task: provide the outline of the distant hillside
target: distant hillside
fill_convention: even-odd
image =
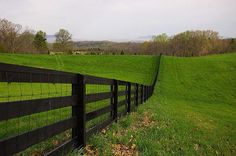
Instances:
[[[149,155],[153,156],[157,155],[216,155],[235,156],[236,154],[236,79],[236,53],[231,54],[215,55],[204,57],[191,57],[191,58],[163,56],[161,62],[158,78],[158,82],[153,95],[144,105],[140,105],[136,112],[132,113],[128,116],[124,117],[118,124],[110,126],[106,132],[92,137],[87,144],[93,145],[94,149],[98,150],[100,155],[108,155],[109,149],[115,145],[123,145],[129,149],[132,141],[138,151],[138,155]]]
[[[79,42],[75,42],[75,43],[78,48],[78,50],[83,51],[100,51],[112,53],[120,53],[124,52],[125,53],[136,54],[140,53],[140,47],[142,44],[143,43],[131,42],[121,42],[103,41],[77,41]]]

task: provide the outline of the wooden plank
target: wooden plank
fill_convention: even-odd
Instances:
[[[94,102],[97,101],[107,99],[112,97],[112,92],[104,92],[100,93],[88,94],[85,96],[85,102],[88,103]]]
[[[104,107],[100,109],[90,112],[89,111],[86,115],[86,121],[89,121],[103,114],[107,113],[111,111],[111,105]]]
[[[56,109],[75,105],[76,103],[77,96],[65,96],[63,97],[56,97],[41,99],[30,100],[7,102],[0,103],[0,121],[28,115],[42,112]]]
[[[62,132],[71,128],[75,127],[77,123],[76,118],[70,118],[47,126],[30,131],[19,135],[15,136],[2,140],[0,140],[0,155],[5,156],[7,156],[12,155],[21,151],[29,147],[47,139]]]
[[[118,83],[118,85],[127,85],[128,83],[129,82],[119,80]]]
[[[21,82],[38,83],[74,83],[75,81],[75,77],[72,75],[73,76],[61,74],[39,73],[33,73],[27,72],[23,73],[17,72],[1,72],[0,70],[0,82]]]
[[[88,84],[99,84],[108,85],[112,85],[113,83],[113,79],[109,79],[105,78],[97,77],[86,75],[85,76],[85,83]]]
[[[53,70],[45,69],[30,67],[15,65],[3,63],[0,63],[0,82],[34,82],[57,83],[71,83],[76,82],[76,74],[72,73],[59,71]]]
[[[93,127],[88,130],[87,130],[86,134],[88,137],[95,133],[100,131],[107,126],[112,123],[113,119],[109,118],[109,119],[100,124],[97,125]]]
[[[78,138],[76,137],[77,138],[73,138],[65,142],[51,151],[43,155],[46,156],[56,156],[63,155],[67,153],[71,150],[73,150],[74,146],[74,144]]]
[[[27,72],[34,73],[49,74],[62,75],[70,75],[74,76],[75,74],[68,72],[54,70],[42,68],[35,67],[31,67],[20,65],[11,64],[5,63],[0,63],[0,69],[1,73],[3,70],[3,72],[7,71],[12,72],[19,72],[23,73]]]

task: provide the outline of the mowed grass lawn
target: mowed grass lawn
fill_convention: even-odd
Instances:
[[[149,155],[236,155],[236,53],[231,54],[215,55],[210,56],[189,58],[171,57],[166,56],[162,57],[158,82],[153,96],[144,104],[139,107],[138,111],[118,121],[118,124],[113,124],[101,134],[92,137],[89,141],[90,146],[88,152],[92,151],[101,155],[130,154]]]
[[[122,80],[145,84],[151,84],[154,79],[154,75],[156,74],[157,62],[158,61],[157,57],[149,56],[82,56],[60,55],[59,56],[39,55],[8,54],[0,54],[0,62],[30,66],[71,72],[98,76]],[[67,96],[71,95],[71,84],[35,83],[31,84],[27,83],[8,83],[2,82],[0,85],[0,102],[28,100],[40,98],[56,97],[61,96]],[[71,118],[71,107],[67,107],[65,108],[59,109],[36,114],[0,122],[0,139],[4,139],[8,137],[26,132],[36,128],[45,126],[67,118]],[[41,154],[46,152],[70,137],[70,131],[66,132],[33,147],[21,154],[24,155],[30,155],[35,152]],[[109,92],[111,87],[108,85],[86,85],[86,93]],[[98,102],[94,102],[86,105],[86,111],[89,112],[106,106],[110,104],[110,99],[106,99]],[[96,124],[100,123],[109,117],[111,113],[107,113],[98,118],[90,121],[86,124],[87,128],[91,127]],[[121,107],[118,111],[124,111],[125,107]],[[119,90],[124,90],[126,87],[119,87]],[[118,99],[122,100],[126,97],[123,96]]]

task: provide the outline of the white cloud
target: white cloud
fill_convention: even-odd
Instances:
[[[236,0],[150,0],[68,0],[14,0],[0,0],[0,18],[6,18],[16,23],[22,24],[24,26],[28,26],[36,30],[41,29],[45,31],[49,34],[53,34],[60,28],[66,28],[72,33],[75,38],[92,40],[121,39],[135,39],[141,36],[151,35],[165,32],[170,35],[189,29],[213,29],[220,32],[220,35],[236,37],[236,32],[235,28],[236,24],[236,18],[234,17],[236,13]]]

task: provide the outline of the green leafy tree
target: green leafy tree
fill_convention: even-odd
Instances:
[[[47,52],[48,48],[47,49],[47,44],[46,33],[40,30],[40,31],[37,32],[34,38],[33,43],[35,47],[38,52]]]

